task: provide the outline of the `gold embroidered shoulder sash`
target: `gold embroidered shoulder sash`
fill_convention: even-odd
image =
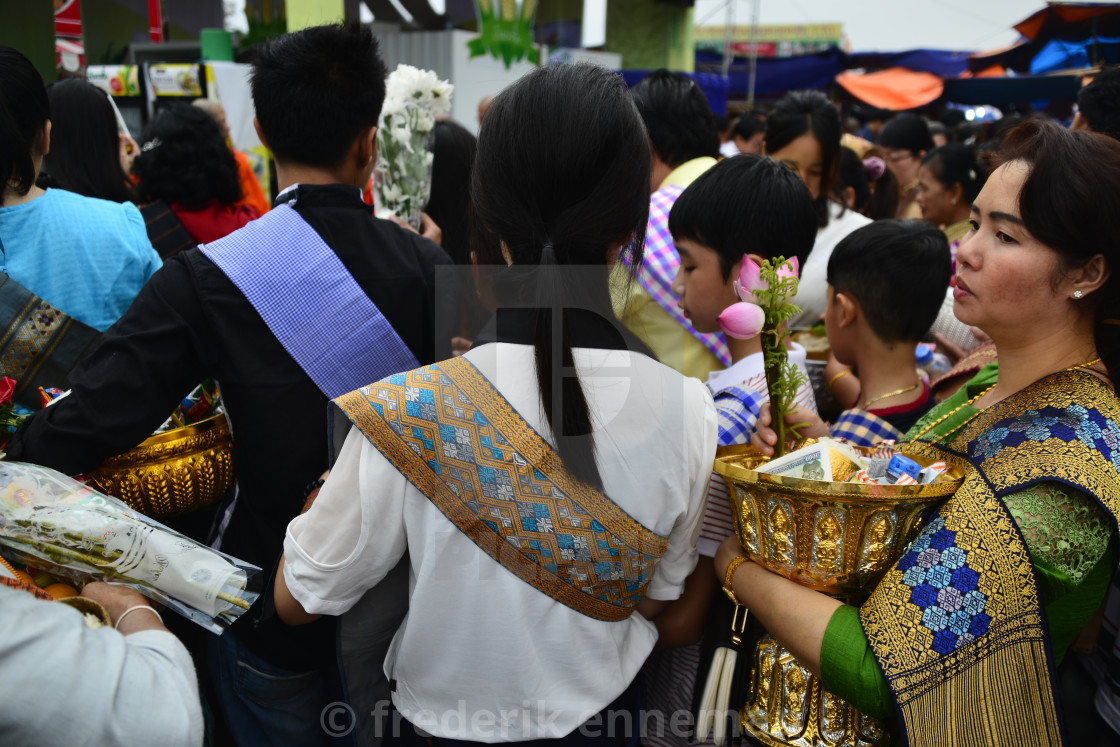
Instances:
[[[1044,379],[984,411],[967,426],[946,450],[965,455],[975,467],[955,495],[942,506],[859,611],[863,627],[892,691],[907,745],[1021,744],[1061,745],[1062,736],[1053,680],[1053,660],[1029,548],[1001,497],[1043,482],[1060,482],[1090,495],[1109,511],[1114,523],[1120,507],[1120,407],[1111,388],[1086,372],[1063,372]],[[911,448],[937,452],[938,446],[918,442]]]
[[[453,523],[482,550],[527,583],[578,612],[601,620],[616,621],[626,619],[642,599],[656,564],[666,549],[667,539],[651,532],[603,494],[570,474],[550,445],[523,419],[489,381],[463,357],[395,375],[334,400],[374,446]]]

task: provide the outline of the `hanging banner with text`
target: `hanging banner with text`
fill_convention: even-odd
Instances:
[[[755,41],[757,45],[757,56],[761,58],[785,58],[823,51],[833,47],[843,47],[843,26],[838,23],[819,23],[794,25],[760,25],[755,33]],[[748,25],[735,25],[728,36],[726,26],[699,26],[694,29],[694,39],[697,50],[722,54],[725,42],[730,38],[734,55],[749,56],[753,29]]]

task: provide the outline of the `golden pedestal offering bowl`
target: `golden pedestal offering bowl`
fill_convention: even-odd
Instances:
[[[199,422],[149,437],[132,450],[108,459],[90,475],[98,489],[123,501],[134,509],[153,519],[171,518],[205,507],[222,497],[234,483],[234,467],[232,438],[225,415],[220,413]]]
[[[860,604],[918,533],[930,507],[951,496],[962,483],[967,465],[946,458],[949,477],[928,485],[872,485],[818,481],[756,472],[768,459],[746,445],[719,448],[714,468],[729,484],[734,525],[742,547],[755,562],[794,581],[853,604]],[[881,724],[825,690],[815,676],[769,635],[764,635],[752,655],[752,696],[739,713],[743,729],[765,745],[794,745],[798,747],[867,747],[888,744],[889,736]],[[935,461],[927,456],[907,454],[924,467]]]

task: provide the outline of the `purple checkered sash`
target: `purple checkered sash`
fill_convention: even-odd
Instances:
[[[328,398],[334,398],[392,374],[419,367],[418,360],[332,250],[306,221],[287,205],[282,205],[220,240],[200,246],[200,250],[224,272],[248,300],[285,349]]]
[[[668,226],[670,210],[684,189],[675,185],[667,185],[651,195],[649,220],[647,228],[643,263],[637,277],[639,284],[674,320],[701,342],[718,358],[725,367],[732,363],[725,339],[721,333],[698,333],[677,305],[677,296],[671,288],[681,263]]]

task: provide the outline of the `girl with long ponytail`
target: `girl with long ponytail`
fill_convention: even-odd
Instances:
[[[608,286],[609,270],[621,252],[639,253],[647,221],[650,159],[645,129],[621,77],[600,67],[566,65],[537,69],[497,96],[481,126],[471,188],[477,254],[499,247],[504,268],[494,290],[501,306],[464,356],[392,377],[335,400],[355,425],[322,491],[308,512],[291,523],[275,592],[279,616],[295,625],[323,614],[359,614],[356,601],[394,567],[407,549],[410,570],[409,612],[384,662],[396,708],[406,718],[404,743],[445,745],[502,741],[568,744],[624,744],[637,735],[642,666],[658,635],[651,619],[680,594],[697,558],[696,541],[716,440],[716,415],[706,388],[653,360],[613,317]],[[628,715],[623,728],[608,713]]]

